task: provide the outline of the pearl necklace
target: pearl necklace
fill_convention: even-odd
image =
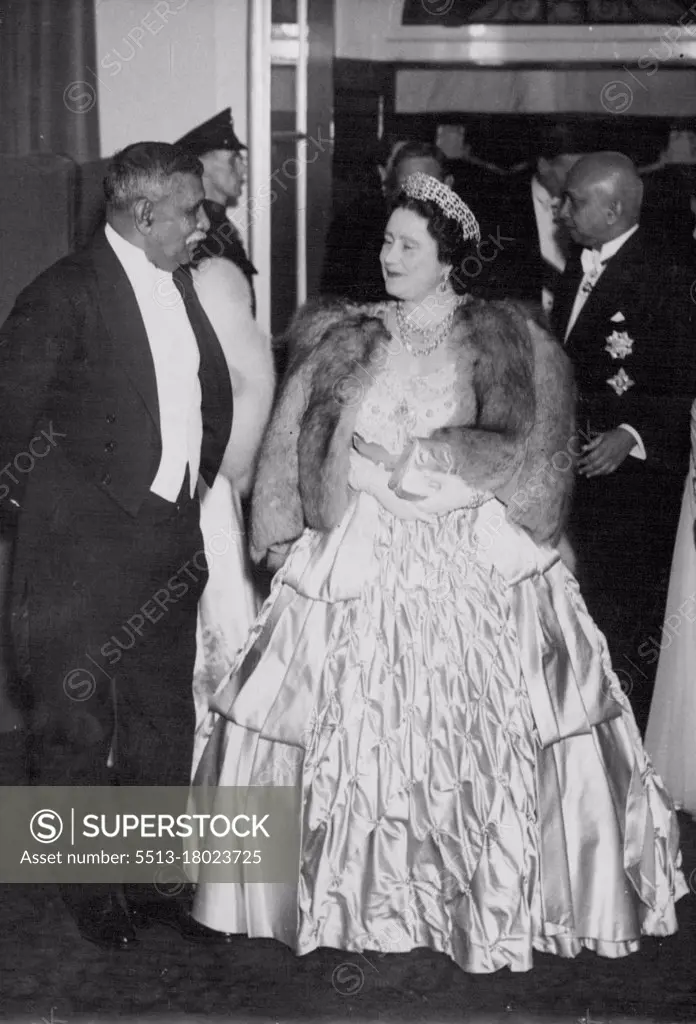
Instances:
[[[434,330],[424,328],[410,320],[408,315],[404,313],[402,303],[397,303],[395,310],[395,317],[400,336],[408,352],[415,356],[427,356],[437,349],[449,336],[457,309],[461,302],[458,302]],[[422,347],[414,346],[408,336],[417,333],[430,340]]]

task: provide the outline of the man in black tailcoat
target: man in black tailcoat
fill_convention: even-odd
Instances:
[[[689,409],[695,393],[694,307],[689,290],[694,274],[687,268],[677,273],[664,252],[645,237],[640,222],[643,185],[632,162],[621,153],[599,153],[584,157],[569,171],[560,214],[574,240],[583,247],[578,258],[567,265],[553,308],[556,332],[574,363],[578,389],[578,478],[570,531],[578,555],[580,583],[590,610],[607,639],[616,670],[631,696],[639,726],[645,727],[654,678],[654,660],[646,657],[651,637],[659,636],[689,448]]]
[[[193,263],[197,264],[206,258],[219,257],[229,260],[241,270],[249,285],[252,310],[255,315],[255,299],[253,279],[257,272],[247,255],[239,232],[228,216],[227,208],[238,204],[245,182],[245,163],[244,152],[247,148],[235,134],[230,107],[226,109],[193,129],[179,140],[177,144],[183,146],[201,161],[203,168],[202,180],[205,193],[204,209],[210,223],[208,234],[195,251]]]
[[[197,604],[208,577],[196,489],[198,473],[212,485],[230,435],[233,401],[226,362],[218,340],[199,303],[187,265],[207,229],[200,163],[183,148],[147,142],[130,146],[113,157],[105,180],[107,223],[85,250],[58,261],[24,290],[0,332],[0,463],[5,467],[1,497],[20,511],[13,579],[13,615],[35,782],[42,785],[188,785],[194,725],[192,690]],[[137,940],[122,891],[102,884],[60,887],[83,936],[107,948],[129,949]],[[185,931],[189,919],[182,914],[175,922]]]

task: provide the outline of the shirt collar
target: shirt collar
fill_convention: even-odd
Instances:
[[[155,266],[147,257],[145,252],[119,234],[111,225],[107,224],[105,228],[106,237],[125,269],[139,278],[159,279],[163,277],[171,279],[172,274]]]
[[[604,243],[599,251],[599,257],[602,263],[615,255],[624,244],[638,229],[639,225],[636,224],[625,232],[610,241]]]

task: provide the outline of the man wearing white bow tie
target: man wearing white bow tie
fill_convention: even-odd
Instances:
[[[578,480],[571,524],[579,562],[579,578],[590,609],[607,638],[616,668],[632,698],[639,725],[645,724],[655,668],[648,643],[660,630],[689,444],[689,410],[696,388],[694,349],[694,307],[690,294],[693,269],[678,270],[642,236],[640,221],[643,185],[632,162],[622,153],[597,153],[581,158],[569,172],[559,213],[573,239],[583,247],[580,258],[566,266],[554,311],[555,329],[574,363],[578,389]]]

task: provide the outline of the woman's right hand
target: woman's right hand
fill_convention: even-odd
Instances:
[[[350,453],[350,463],[349,484],[354,490],[369,493],[388,511],[397,518],[408,521],[434,522],[436,517],[428,512],[423,511],[416,503],[398,497],[389,486],[390,472],[355,450]]]
[[[267,569],[275,574],[284,564],[288,556],[293,542],[286,542],[288,543],[276,544],[271,545],[266,554],[265,562]]]
[[[385,468],[393,470],[396,466],[400,457],[392,454],[388,450],[378,443],[366,441],[360,434],[353,433],[353,447],[358,453],[376,464],[384,466]]]

